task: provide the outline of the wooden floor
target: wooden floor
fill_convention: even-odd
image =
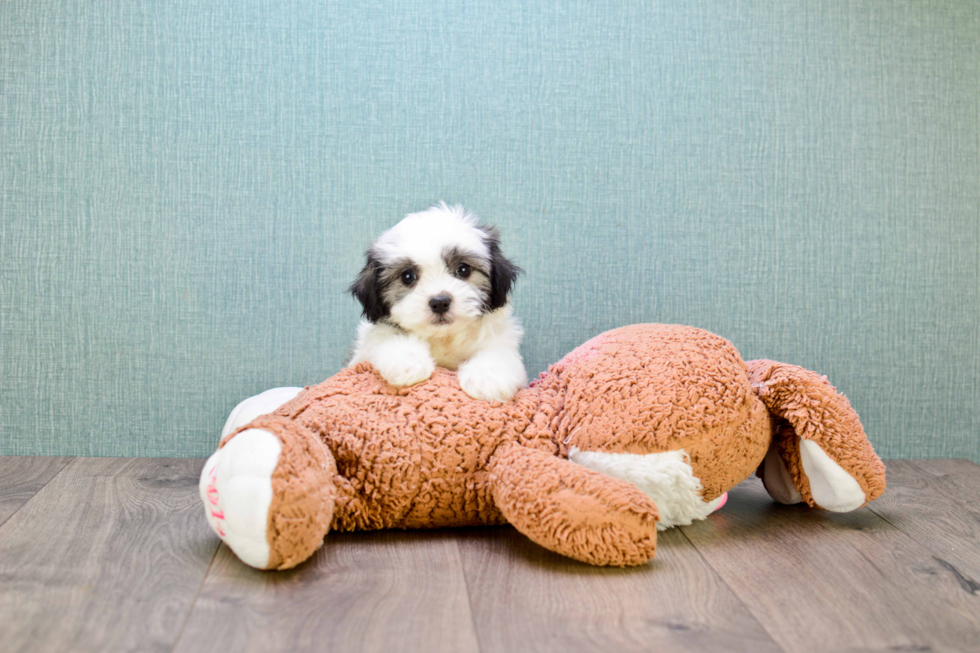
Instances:
[[[289,572],[260,572],[246,567],[208,530],[196,490],[201,459],[0,458],[0,651],[411,651],[494,652],[547,651],[980,651],[980,466],[962,460],[889,462],[887,492],[870,506],[846,515],[775,505],[754,478],[732,491],[728,505],[702,523],[662,533],[655,562],[630,570],[594,568],[559,557],[530,543],[510,527],[331,535],[314,559]]]

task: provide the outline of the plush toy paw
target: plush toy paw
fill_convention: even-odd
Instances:
[[[458,380],[461,388],[466,394],[475,399],[485,401],[509,401],[526,384],[527,378],[522,364],[519,360],[515,366],[509,361],[499,361],[486,354],[481,355],[462,364],[458,371]]]
[[[270,549],[267,534],[269,509],[273,497],[272,476],[281,454],[281,444],[277,437],[265,431],[253,428],[240,432],[212,455],[204,465],[199,486],[209,525],[244,563],[262,569],[269,567]]]

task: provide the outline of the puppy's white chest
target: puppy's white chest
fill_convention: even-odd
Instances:
[[[457,370],[460,364],[468,358],[471,353],[466,345],[468,344],[465,334],[458,334],[444,338],[435,338],[428,340],[431,354],[437,366],[452,370]]]

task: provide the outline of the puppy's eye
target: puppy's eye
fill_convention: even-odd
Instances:
[[[466,279],[471,275],[471,270],[470,266],[464,263],[458,265],[456,271],[456,275],[461,278]]]
[[[408,285],[412,284],[417,280],[417,276],[414,270],[406,270],[401,273],[400,278],[403,284]]]

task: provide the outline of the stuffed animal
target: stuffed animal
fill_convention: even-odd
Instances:
[[[460,389],[454,372],[438,369],[429,380],[408,388],[391,388],[367,363],[344,370],[320,384],[302,389],[276,389],[245,401],[232,413],[219,447],[203,468],[200,487],[208,522],[244,563],[262,569],[288,569],[306,560],[320,547],[328,530],[348,531],[393,528],[425,528],[509,523],[540,546],[592,565],[639,566],[654,557],[658,530],[704,518],[723,503],[727,491],[757,471],[775,501],[850,512],[879,496],[885,488],[885,471],[848,402],[823,377],[799,367],[763,360],[744,362],[731,342],[701,329],[648,323],[607,331],[575,349],[506,403],[473,400]]]

